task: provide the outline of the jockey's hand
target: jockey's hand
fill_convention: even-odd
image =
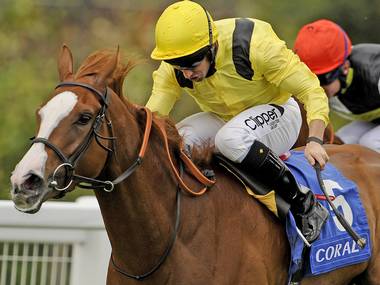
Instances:
[[[306,158],[312,166],[314,166],[316,161],[320,164],[321,168],[323,170],[326,164],[329,159],[329,157],[326,151],[323,146],[316,142],[312,141],[311,141],[306,144],[306,146],[304,150],[304,154]]]

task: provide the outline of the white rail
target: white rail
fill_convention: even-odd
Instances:
[[[97,202],[95,197],[81,197],[75,203],[63,202],[46,202],[38,213],[31,215],[21,213],[16,210],[11,201],[0,201],[0,285],[104,285],[111,250]]]

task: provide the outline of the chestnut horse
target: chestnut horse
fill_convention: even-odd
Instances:
[[[183,189],[187,187],[195,191],[203,187],[198,181],[211,185],[207,179],[195,178],[186,171],[181,171],[181,140],[173,124],[167,120],[153,115],[150,136],[150,113],[144,109],[127,102],[122,95],[122,83],[131,65],[121,63],[119,52],[98,51],[89,56],[74,75],[72,55],[68,47],[63,46],[58,61],[58,68],[61,82],[52,96],[37,112],[39,128],[32,146],[14,170],[11,179],[13,200],[17,209],[26,213],[33,213],[39,210],[43,202],[50,198],[56,198],[73,189],[79,183],[94,189],[102,214],[112,249],[107,278],[108,285],[135,284],[173,284],[178,285],[221,284],[286,284],[289,260],[289,245],[282,226],[276,217],[257,201],[248,197],[241,184],[213,161],[211,165],[215,172],[216,182],[205,194],[194,197]],[[365,148],[351,145],[337,146],[326,146],[332,163],[357,184],[368,215],[371,234],[372,256],[369,261],[303,280],[301,284],[380,284],[380,227],[379,218],[380,190],[380,154]]]

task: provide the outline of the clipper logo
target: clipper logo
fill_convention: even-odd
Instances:
[[[251,116],[247,119],[244,121],[246,126],[248,126],[250,129],[255,130],[260,127],[264,129],[264,126],[269,126],[271,130],[272,129],[276,128],[279,122],[279,118],[283,115],[284,111],[284,108],[280,106],[272,104],[269,104],[274,107],[276,107],[271,109],[256,116]],[[276,108],[277,110],[280,114],[276,113]]]

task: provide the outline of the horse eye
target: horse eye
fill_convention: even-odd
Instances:
[[[93,117],[89,114],[81,114],[79,118],[76,123],[82,125],[86,125],[92,118]]]

